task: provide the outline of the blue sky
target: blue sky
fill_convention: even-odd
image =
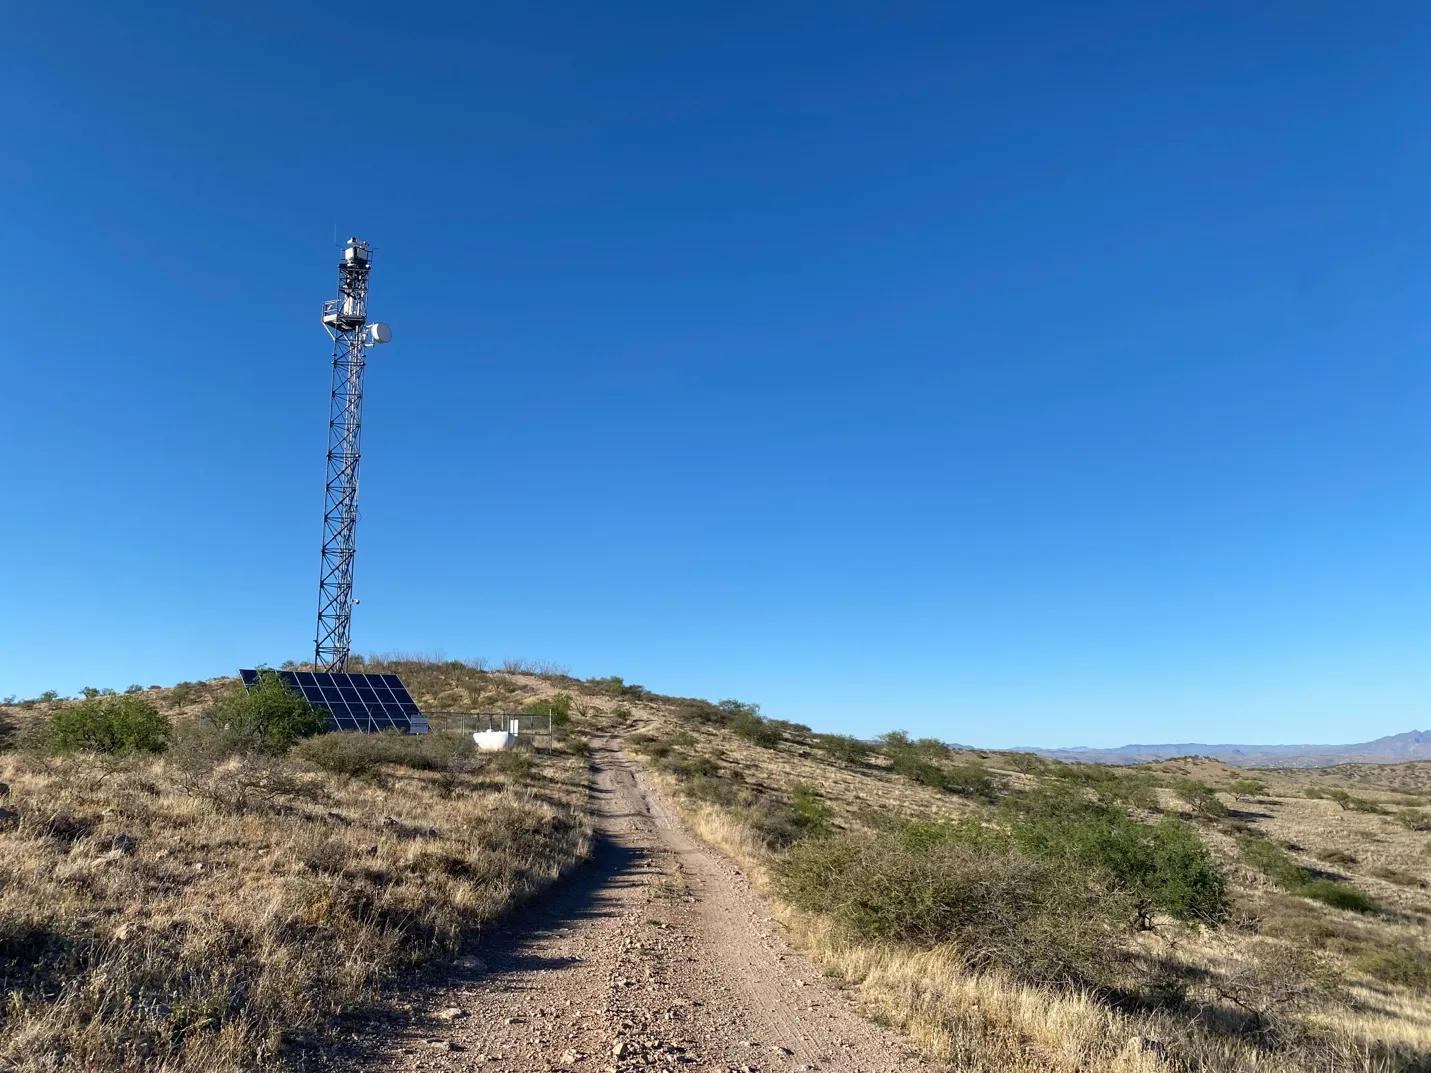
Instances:
[[[1359,740],[1426,724],[1431,693],[1431,364],[1431,84],[1425,79],[1431,10],[1420,4],[643,4],[152,4],[27,4],[8,13],[0,81],[0,194],[4,208],[0,366],[0,694],[193,679],[312,652],[329,350],[316,316],[335,285],[334,230],[375,244],[371,309],[395,331],[368,369],[354,647],[551,660],[669,692],[744,699],[818,728],[871,734],[895,726],[979,745]]]

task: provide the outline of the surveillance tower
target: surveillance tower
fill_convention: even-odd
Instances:
[[[319,671],[344,672],[349,654],[359,466],[364,353],[367,348],[392,338],[387,324],[367,321],[368,278],[371,266],[369,245],[353,237],[344,246],[338,268],[338,296],[324,303],[322,322],[333,341],[330,412],[320,588],[314,662]]]

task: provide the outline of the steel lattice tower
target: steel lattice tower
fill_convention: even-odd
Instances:
[[[320,585],[314,662],[319,671],[345,672],[350,643],[363,383],[366,348],[391,338],[386,324],[367,322],[368,279],[371,266],[369,244],[351,237],[344,247],[338,269],[338,296],[324,303],[322,322],[333,341],[330,409]]]

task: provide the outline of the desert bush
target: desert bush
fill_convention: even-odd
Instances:
[[[1328,863],[1347,865],[1353,865],[1359,863],[1359,858],[1352,854],[1339,849],[1332,848],[1314,854],[1318,859]]]
[[[550,715],[554,729],[567,726],[571,723],[573,699],[568,693],[557,693],[551,696],[531,700],[520,709],[523,714]]]
[[[1254,1030],[1266,1034],[1275,1032],[1285,1016],[1338,996],[1342,979],[1329,962],[1316,952],[1301,946],[1265,940],[1248,944],[1214,981],[1213,988],[1221,997],[1252,1016]]]
[[[1279,885],[1289,889],[1311,880],[1311,874],[1299,865],[1280,847],[1268,839],[1256,835],[1239,838],[1238,844],[1244,861],[1261,871]]]
[[[1326,878],[1315,878],[1295,889],[1293,893],[1322,902],[1334,908],[1347,910],[1363,914],[1371,914],[1376,912],[1378,908],[1374,900],[1368,894],[1348,884]]]
[[[1396,822],[1407,829],[1413,831],[1431,831],[1431,812],[1418,808],[1401,808],[1395,815]]]
[[[619,698],[639,698],[645,696],[647,692],[641,685],[625,683],[621,676],[609,676],[602,678],[586,678],[586,684],[607,696]]]
[[[759,715],[759,706],[730,700],[720,702],[718,706],[729,715],[729,727],[736,735],[757,745],[767,748],[774,748],[780,744],[782,737],[780,730]]]
[[[851,735],[822,734],[815,737],[815,745],[832,758],[853,765],[863,764],[869,756],[871,749],[867,743]]]
[[[175,684],[168,692],[167,700],[170,705],[176,707],[189,703],[202,693],[202,686],[197,683],[186,681]]]
[[[792,807],[796,817],[797,826],[808,836],[821,836],[828,833],[832,828],[833,811],[813,785],[802,783],[792,786]]]
[[[15,722],[5,713],[0,711],[0,752],[13,748],[17,742],[18,732]]]
[[[906,822],[872,834],[807,840],[796,843],[777,863],[777,884],[782,895],[798,908],[827,915],[841,928],[857,937],[916,946],[951,943],[971,970],[998,968],[1021,981],[1088,987],[1106,979],[1115,937],[1128,910],[1116,895],[1101,891],[1052,861],[1039,859],[994,833],[974,825],[946,825]]]
[[[530,775],[535,767],[535,761],[529,751],[508,749],[494,754],[486,761],[486,769],[511,778],[524,778]]]
[[[322,734],[299,741],[290,752],[292,756],[306,761],[329,773],[351,777],[367,776],[381,765],[388,764],[423,771],[444,771],[475,765],[476,748],[464,734],[435,732],[424,735],[410,735],[390,730],[372,734],[344,732]]]
[[[1228,815],[1229,810],[1225,803],[1218,797],[1214,788],[1198,779],[1179,779],[1174,785],[1174,791],[1190,808],[1195,815],[1210,818],[1220,818]]]
[[[934,762],[901,732],[894,732],[882,736],[884,751],[890,762],[890,770],[920,785],[990,801],[995,799],[995,784],[988,772],[977,763],[942,764]]]
[[[1068,785],[1077,788],[1097,801],[1106,804],[1124,804],[1146,810],[1154,810],[1157,805],[1154,780],[1145,773],[1120,771],[1108,765],[1093,763],[1067,763],[1055,761],[1045,765],[1046,773]]]
[[[366,740],[368,735],[348,733],[325,733],[305,739],[297,743],[291,752],[294,757],[306,761],[331,774],[349,777],[361,777],[370,774],[378,763]]]
[[[1237,841],[1244,861],[1266,874],[1276,884],[1291,893],[1319,901],[1337,908],[1346,909],[1361,913],[1376,912],[1376,904],[1367,894],[1349,885],[1324,877],[1314,877],[1311,872],[1297,864],[1283,849],[1267,839],[1256,836],[1242,836]]]
[[[289,688],[274,670],[262,669],[252,688],[236,683],[220,693],[205,716],[206,722],[232,740],[236,748],[282,753],[301,739],[322,733],[327,723],[327,714],[313,707],[301,694]]]
[[[162,752],[168,747],[171,730],[170,721],[144,698],[131,695],[99,695],[53,712],[42,737],[52,752],[63,753],[82,751],[115,755]]]
[[[1133,911],[1132,920],[1142,927],[1149,927],[1159,911],[1184,922],[1219,923],[1228,917],[1229,905],[1225,879],[1193,826],[1173,816],[1165,816],[1156,824],[1141,823],[1120,806],[1087,800],[1068,793],[1045,791],[1006,803],[1004,811],[1013,840],[1027,849],[1072,871],[1099,876],[1107,886],[1122,893]]]
[[[1353,963],[1357,969],[1383,982],[1412,989],[1424,993],[1431,992],[1431,959],[1423,950],[1400,947],[1383,947],[1366,952],[1355,959]]]
[[[1425,880],[1419,876],[1400,869],[1379,865],[1370,869],[1370,874],[1376,877],[1398,885],[1424,888],[1428,885]]]

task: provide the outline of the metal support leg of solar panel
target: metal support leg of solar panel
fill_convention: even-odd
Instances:
[[[366,348],[391,338],[388,326],[367,321],[368,278],[371,267],[369,244],[351,237],[344,247],[339,264],[338,295],[324,304],[322,322],[333,341],[331,392],[320,587],[314,662],[318,671],[342,673],[346,668],[350,648],[363,382]]]

